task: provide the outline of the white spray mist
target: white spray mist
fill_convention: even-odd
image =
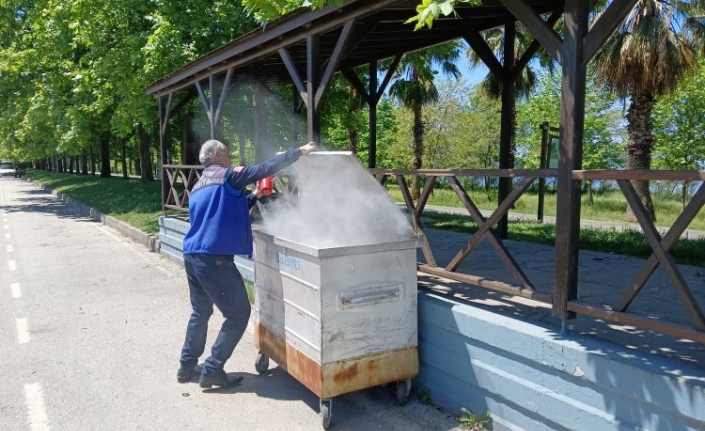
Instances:
[[[286,199],[281,199],[268,207],[263,223],[264,230],[271,235],[318,248],[338,247],[398,241],[416,237],[408,219],[388,194],[366,170],[351,152],[316,152],[302,158],[290,167],[298,192]]]

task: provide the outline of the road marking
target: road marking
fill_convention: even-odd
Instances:
[[[31,340],[28,324],[27,318],[16,318],[17,338],[18,344],[28,344]]]
[[[11,283],[12,296],[16,299],[21,297],[21,291],[20,284],[18,283]]]
[[[4,225],[4,229],[7,230],[9,230],[9,225]]]
[[[5,239],[9,239],[11,238],[11,234],[9,233],[5,233]]]
[[[48,422],[48,419],[45,407],[42,389],[40,383],[30,383],[24,385],[25,399],[28,415],[28,420],[31,431],[49,431],[50,429]]]
[[[7,217],[6,219],[5,217],[3,220],[4,223],[7,223],[8,221]]]
[[[9,244],[7,244],[6,247],[6,251],[9,253],[13,252],[13,245]]]
[[[10,271],[13,271],[17,269],[16,264],[14,260],[9,260],[8,263],[8,267]]]

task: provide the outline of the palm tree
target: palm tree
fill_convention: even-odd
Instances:
[[[402,58],[394,82],[390,87],[390,96],[398,101],[406,108],[413,112],[414,120],[412,144],[413,150],[412,169],[418,169],[422,168],[424,123],[422,114],[424,106],[437,101],[439,96],[438,90],[434,83],[434,79],[439,72],[457,78],[461,75],[455,63],[460,54],[460,44],[454,41],[420,51],[405,54]],[[419,189],[418,176],[414,176],[412,180],[412,198],[417,200],[420,194]]]
[[[696,51],[702,47],[705,18],[702,13],[705,5],[704,0],[677,1],[667,0],[639,0],[620,28],[606,43],[595,57],[600,81],[622,98],[630,97],[630,105],[626,114],[628,136],[627,153],[627,169],[650,169],[652,151],[654,144],[652,111],[657,97],[672,92],[686,72],[697,67]],[[653,221],[657,221],[647,180],[633,180],[633,184],[638,195]],[[635,220],[633,210],[628,207],[626,220]]]
[[[527,64],[513,82],[514,88],[514,94],[517,99],[527,97],[531,94],[537,80],[537,73]],[[503,58],[505,39],[505,33],[503,28],[494,28],[482,33],[487,44],[494,53],[504,62]],[[481,91],[491,99],[501,99],[503,90],[503,83],[501,78],[490,72],[483,79],[480,84]],[[514,59],[519,59],[525,53],[534,38],[521,24],[517,23],[514,47]],[[516,148],[515,142],[516,132],[516,110],[513,106],[510,113],[511,121],[509,166],[514,167],[515,154]],[[471,69],[475,69],[482,64],[482,60],[471,47],[467,52],[467,58]],[[543,49],[543,54],[540,58],[540,62],[547,68],[552,71],[553,63]]]

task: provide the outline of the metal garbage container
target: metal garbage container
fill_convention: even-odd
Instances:
[[[418,374],[417,305],[417,238],[409,228],[409,235],[379,233],[374,236],[376,242],[351,245],[310,245],[304,240],[294,240],[272,235],[262,229],[254,229],[255,289],[255,345],[259,352],[255,364],[258,372],[263,373],[268,369],[270,358],[320,398],[320,417],[324,428],[329,428],[332,411],[332,398],[338,395],[396,381],[396,400],[403,405],[408,399],[412,378]],[[371,180],[371,188],[381,188],[361,166],[359,171]]]

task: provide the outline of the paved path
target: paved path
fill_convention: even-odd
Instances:
[[[317,398],[285,372],[273,366],[268,374],[261,376],[254,371],[255,350],[250,326],[226,369],[245,375],[241,386],[228,390],[202,390],[195,384],[177,384],[175,377],[179,352],[190,309],[183,268],[92,219],[78,216],[65,203],[22,179],[0,178],[0,349],[3,353],[0,370],[0,431],[225,430],[321,430]],[[412,396],[407,407],[396,406],[392,387],[388,385],[334,398],[331,429],[357,431],[457,430],[457,420]],[[210,326],[209,340],[213,339],[222,320],[215,314]]]

